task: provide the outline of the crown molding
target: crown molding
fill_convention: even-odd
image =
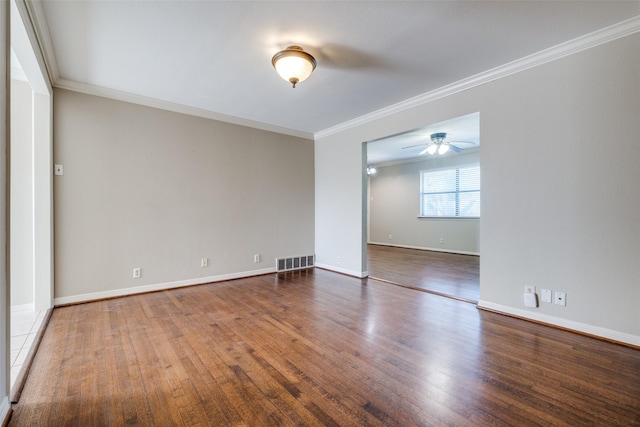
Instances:
[[[50,80],[53,86],[87,94],[99,96],[195,116],[288,135],[307,139],[316,140],[384,118],[484,84],[609,42],[635,33],[640,32],[640,16],[635,17],[511,62],[381,109],[315,133],[305,132],[241,118],[142,96],[67,80],[60,77],[54,50],[41,0],[21,0],[26,4]]]
[[[45,18],[42,1],[28,0],[21,0],[25,3],[31,23],[34,32],[44,61],[44,64],[48,74],[49,80],[54,85],[60,76],[52,40],[50,34],[49,28]]]
[[[306,139],[313,140],[313,134],[292,129],[277,126],[229,115],[218,113],[211,111],[183,105],[121,91],[80,83],[73,81],[60,78],[56,81],[54,87],[82,93],[150,107],[183,114],[214,120],[256,129],[277,133]]]
[[[174,103],[106,88],[81,83],[61,78],[59,71],[49,28],[45,17],[42,0],[16,0],[25,3],[34,33],[39,46],[50,81],[54,87],[141,105],[194,116],[287,135],[306,139],[313,140],[313,133],[300,131],[259,122]]]
[[[511,62],[426,93],[392,105],[315,133],[313,138],[316,140],[384,118],[406,110],[420,106],[434,101],[513,74],[583,51],[635,33],[640,32],[640,15],[630,19],[563,43]]]
[[[15,0],[11,2],[11,38],[11,49],[20,63],[19,65],[30,84],[34,92],[42,94],[50,94],[52,90],[52,82],[48,75],[46,68],[46,64],[39,43],[38,36],[34,27],[27,3],[23,0]]]

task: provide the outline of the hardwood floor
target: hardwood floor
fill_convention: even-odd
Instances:
[[[470,302],[477,303],[479,299],[479,256],[465,255],[368,244],[367,249],[368,255],[367,259],[369,276],[394,283],[461,299]]]
[[[15,406],[10,426],[232,425],[237,426],[324,425],[362,426],[489,425],[640,425],[640,351],[476,309],[474,305],[373,280],[359,279],[317,269],[300,272],[270,275],[56,308],[34,361],[20,401]]]

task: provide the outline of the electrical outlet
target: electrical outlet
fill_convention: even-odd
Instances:
[[[254,257],[254,263],[259,263],[260,261],[260,254],[255,254]]]
[[[337,257],[337,263],[340,264],[341,262],[341,257]]]
[[[525,285],[524,288],[524,292],[527,293],[531,293],[535,294],[536,293],[535,286]]]
[[[55,164],[57,165],[54,165],[54,175],[59,176],[65,175],[64,174],[64,170],[63,165],[59,164]]]
[[[442,238],[440,238],[439,241],[440,244],[444,244],[444,239]]]
[[[542,302],[549,303],[553,302],[552,301],[552,291],[548,289],[542,289],[541,294],[541,298]]]
[[[133,271],[133,278],[140,278],[141,276],[141,268],[134,268]]]
[[[389,241],[390,240],[392,240],[392,236],[390,233],[388,236]]]
[[[208,267],[208,258],[202,258],[201,261],[201,266],[202,268],[207,267]]]
[[[566,304],[566,293],[564,292],[555,291],[555,296],[554,303],[558,305],[565,306]]]

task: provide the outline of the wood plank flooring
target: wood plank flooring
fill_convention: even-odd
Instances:
[[[367,245],[368,255],[367,259],[369,276],[399,284],[466,300],[472,302],[477,303],[479,299],[479,257],[475,256],[377,245]]]
[[[15,405],[10,426],[120,426],[125,425],[166,426],[283,426],[296,425],[393,426],[578,425],[627,426],[640,425],[640,351],[476,309],[474,305],[373,280],[359,279],[317,269],[300,272],[270,275],[56,308],[34,361],[19,403]]]

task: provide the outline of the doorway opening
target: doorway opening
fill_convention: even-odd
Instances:
[[[479,279],[480,179],[480,157],[479,112],[466,115],[365,143],[367,171],[366,180],[366,233],[365,231],[368,277],[477,304],[480,287]]]
[[[11,2],[10,7],[11,31],[10,104],[10,128],[8,165],[10,186],[7,201],[9,208],[9,264],[10,268],[9,287],[10,300],[7,309],[9,316],[11,338],[8,350],[11,370],[11,402],[15,401],[27,372],[43,325],[47,320],[53,305],[53,250],[52,125],[52,89],[39,60],[24,22],[30,22],[25,3]]]

